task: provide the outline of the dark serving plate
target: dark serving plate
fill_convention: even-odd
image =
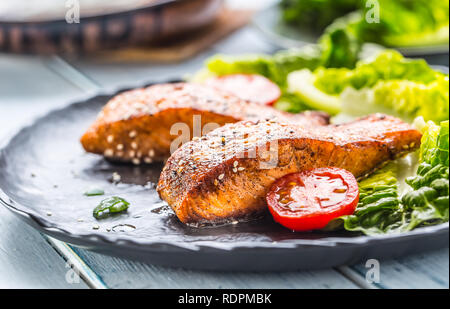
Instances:
[[[0,157],[0,202],[18,216],[43,233],[74,245],[105,254],[133,259],[155,264],[199,269],[222,270],[267,271],[305,269],[314,269],[354,263],[372,258],[395,258],[403,255],[449,246],[449,224],[418,229],[409,233],[376,237],[369,237],[344,232],[328,233],[293,233],[277,225],[268,217],[246,223],[212,228],[193,228],[182,225],[166,204],[159,199],[154,186],[158,179],[162,165],[137,167],[125,165],[114,165],[95,155],[85,153],[79,143],[79,138],[112,95],[100,95],[50,113],[24,128],[1,144]],[[131,202],[129,212],[97,222],[92,215],[92,209],[105,197],[115,195],[120,196]],[[96,197],[85,197],[84,192],[91,187],[104,189],[107,195]],[[116,185],[110,180],[114,171],[121,175],[122,182]]]

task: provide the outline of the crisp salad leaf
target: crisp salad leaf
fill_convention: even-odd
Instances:
[[[311,108],[323,110],[333,114],[343,113],[354,116],[361,116],[376,112],[381,112],[401,117],[410,122],[418,116],[423,116],[425,120],[432,120],[438,122],[449,119],[449,75],[435,71],[423,60],[412,60],[406,59],[396,51],[387,50],[380,53],[374,58],[363,61],[359,61],[354,69],[340,68],[319,68],[314,71],[305,69],[291,73],[288,77],[288,90],[297,95]]]
[[[275,106],[279,109],[291,112],[300,112],[311,108],[310,104],[305,104],[300,97],[288,92],[288,75],[292,72],[303,69],[307,69],[313,71],[321,67],[344,67],[353,68],[357,61],[360,51],[360,46],[347,38],[345,33],[337,31],[329,36],[317,45],[309,45],[299,49],[293,49],[279,52],[271,56],[258,54],[235,56],[217,55],[207,60],[206,64],[206,68],[200,71],[194,76],[189,79],[192,81],[201,82],[210,77],[227,75],[232,74],[258,74],[266,77],[277,84],[281,88],[283,95],[281,101]]]
[[[400,197],[399,189],[400,185],[398,178],[398,164],[391,163],[359,183],[360,195],[360,201],[354,215],[342,217],[331,223],[330,227],[342,226],[349,231],[357,231],[369,235],[405,232],[419,227],[449,222],[449,123],[447,120],[439,126],[430,121],[425,129],[420,152],[420,163],[416,176],[407,178],[406,182],[411,188]]]
[[[449,2],[440,0],[380,0],[369,2],[365,0],[285,0],[281,2],[284,20],[288,23],[301,28],[322,30],[328,25],[325,31],[324,37],[338,30],[347,34],[342,36],[355,39],[361,43],[366,42],[371,42],[394,47],[405,47],[444,44],[449,42]]]
[[[288,74],[299,69],[307,69],[314,70],[319,67],[323,66],[326,61],[332,65],[340,66],[340,63],[331,63],[332,61],[328,59],[324,59],[324,54],[322,48],[317,45],[310,45],[303,48],[281,51],[271,56],[260,54],[235,56],[217,55],[207,60],[206,65],[207,72],[211,75],[220,76],[224,75],[244,73],[245,74],[258,74],[266,77],[282,87],[286,86],[286,82]],[[203,71],[202,75],[207,76]]]
[[[428,84],[436,80],[438,75],[444,75],[435,71],[423,59],[409,59],[405,58],[399,53],[393,50],[386,50],[371,58],[359,61],[356,65],[356,68],[352,70],[346,69],[318,69],[316,73],[317,77],[315,84],[319,89],[329,94],[340,94],[346,87],[351,87],[358,90],[364,88],[371,88],[380,81],[401,80],[405,80],[424,84]]]
[[[449,166],[449,121],[444,121],[446,122],[442,122],[440,126],[435,125],[433,122],[429,122],[424,130],[425,132],[422,140],[421,149],[421,161],[429,164],[433,166],[440,164],[447,166]]]
[[[323,110],[333,115],[338,114],[341,110],[341,102],[338,95],[329,94],[317,88],[314,84],[316,77],[308,68],[291,73],[288,77],[288,91],[298,97],[311,109]]]
[[[360,195],[360,201],[354,215],[344,217],[340,219],[344,221],[344,228],[349,231],[357,231],[369,235],[392,233],[403,230],[407,225],[407,219],[400,203],[398,196],[398,190],[396,174],[396,165],[392,163],[366,179],[359,183]]]
[[[276,65],[271,56],[265,55],[250,55],[238,56],[216,55],[207,61],[206,66],[209,73],[214,76],[218,76],[241,73],[262,75],[275,82],[278,84],[283,84],[283,80],[278,74]]]
[[[373,8],[369,6],[363,8],[362,17],[358,26],[358,35],[362,41],[379,43],[388,46],[402,47],[415,46],[432,45],[448,43],[449,37],[449,2],[440,0],[377,0],[380,9],[379,16],[379,22],[368,22],[367,15],[370,15]]]
[[[283,17],[286,22],[302,27],[307,27],[321,31],[322,30],[329,25],[337,18],[357,9],[361,1],[362,0],[282,0],[280,4],[283,13]]]
[[[359,58],[361,52],[364,46],[354,31],[349,30],[346,21],[338,19],[336,23],[326,29],[325,33],[319,38],[319,44],[322,49],[322,59],[323,67],[332,68],[354,68]],[[350,18],[353,18],[351,13]]]

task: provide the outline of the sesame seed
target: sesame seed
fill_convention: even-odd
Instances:
[[[116,155],[119,157],[123,157],[124,156],[124,152],[120,151],[119,152],[118,151]]]
[[[47,216],[52,216],[52,212],[48,211],[50,212],[47,212]]]
[[[152,158],[155,156],[155,152],[152,148],[148,153],[149,157]]]
[[[217,178],[216,180],[215,178],[214,183],[217,187],[218,183]]]
[[[136,154],[137,158],[142,158],[142,152],[140,151],[139,150]]]
[[[140,159],[136,158],[135,157],[132,161],[133,164],[135,165],[139,165],[141,163]]]
[[[116,148],[118,149],[116,150],[120,150],[119,151],[124,149],[124,145],[122,144],[118,144]]]
[[[193,139],[193,141],[197,141],[201,138],[197,137],[193,137],[192,141]]]
[[[239,164],[238,160],[237,162],[236,160],[233,165],[235,167],[237,167]]]
[[[112,174],[112,178],[113,182],[120,182],[121,180],[121,176],[116,172],[115,172]]]
[[[107,157],[112,157],[114,155],[114,151],[111,149],[106,149],[104,153],[104,156]]]
[[[136,154],[135,151],[131,150],[130,152],[129,150],[129,156],[133,158],[135,155]]]
[[[84,219],[80,218],[76,220],[78,221],[76,222],[84,222]]]
[[[261,156],[262,159],[265,160],[269,159],[270,157],[271,156],[267,153],[263,153]]]
[[[132,142],[131,145],[131,146],[133,149],[137,149],[138,148],[138,144],[136,142]]]
[[[114,136],[113,135],[109,135],[107,138],[107,142],[109,143],[113,143],[114,139]]]
[[[408,148],[409,150],[409,146],[407,145],[403,145],[403,149],[407,150]]]
[[[92,228],[95,230],[99,230],[100,228],[100,226],[98,225],[94,225]]]
[[[222,180],[225,176],[225,174],[222,174],[218,176],[218,180]]]
[[[238,171],[243,171],[246,169],[244,167],[240,167],[239,166]]]
[[[134,130],[130,132],[129,135],[130,138],[133,138],[137,136],[137,132]]]
[[[237,168],[233,168],[233,172],[236,173],[238,172],[238,169]]]
[[[413,142],[410,144],[410,148],[414,148],[415,146],[415,142]]]

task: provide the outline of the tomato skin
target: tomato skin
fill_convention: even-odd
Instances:
[[[276,222],[294,231],[308,231],[322,229],[326,227],[330,221],[341,216],[353,214],[359,201],[359,190],[357,182],[354,176],[349,172],[345,170],[336,168],[321,168],[298,173],[290,174],[275,181],[266,197],[270,212]],[[314,182],[315,176],[328,178],[341,181],[347,189],[344,197],[338,194],[340,200],[333,204],[325,207],[314,205],[314,201],[318,197],[313,194],[319,192],[324,188],[333,188],[333,186],[324,182]],[[289,192],[289,197],[295,205],[305,205],[296,211],[281,205],[279,192]],[[298,186],[291,187],[300,187],[304,191],[303,200],[296,201],[296,196],[292,197],[296,191],[289,191],[289,185],[295,182]],[[310,190],[308,192],[307,186]]]
[[[265,105],[272,105],[280,99],[281,95],[281,89],[274,83],[265,77],[260,75],[242,74],[230,74],[232,75],[227,75],[211,78],[205,81],[205,84],[215,88],[227,91],[245,100],[253,101],[254,102]]]

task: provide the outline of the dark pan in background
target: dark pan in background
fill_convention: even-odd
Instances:
[[[126,46],[133,46],[146,45],[169,39],[200,28],[212,22],[218,15],[223,7],[223,0],[148,0],[149,4],[130,8],[122,7],[108,10],[108,1],[100,1],[104,7],[103,11],[101,6],[84,14],[82,9],[79,23],[66,21],[64,8],[59,7],[58,14],[41,15],[25,18],[0,16],[0,52],[25,53],[86,53]],[[65,1],[59,1],[63,7]]]

